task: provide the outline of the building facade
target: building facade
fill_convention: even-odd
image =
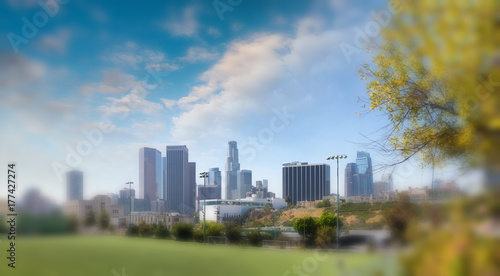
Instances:
[[[163,181],[162,177],[161,158],[161,152],[156,149],[144,147],[139,150],[139,198],[145,199],[145,200],[150,202],[155,201],[162,198],[163,187],[162,186]]]
[[[186,186],[184,190],[184,201],[186,205],[187,205],[185,214],[194,214],[196,210],[196,194],[197,190],[196,177],[196,163],[194,162],[188,162],[188,181]]]
[[[221,179],[221,171],[218,169],[220,168],[210,168],[209,170],[208,181],[207,185],[218,185],[220,186],[222,182]]]
[[[250,170],[239,170],[237,173],[237,199],[244,198],[246,197],[247,192],[251,192],[252,188],[252,171]]]
[[[358,167],[356,163],[349,163],[346,165],[344,181],[345,181],[345,196],[349,197],[352,196],[358,196],[360,190],[359,185]]]
[[[188,192],[189,182],[188,150],[184,144],[180,146],[167,146],[166,149],[165,174],[165,191],[164,198],[167,203],[167,212],[171,212],[188,213],[189,207],[189,202],[184,195],[186,190]]]
[[[287,203],[281,198],[272,198],[260,199],[253,197],[248,198],[233,200],[223,200],[219,199],[215,200],[206,200],[206,221],[212,221],[221,222],[233,220],[243,215],[247,212],[252,209],[260,209],[265,208],[266,204],[270,204],[272,208],[276,209],[280,209],[286,207]],[[203,201],[200,201],[201,207],[199,213],[200,220],[203,220],[204,216],[204,208],[205,206]]]
[[[127,226],[130,218],[131,224],[137,225],[142,221],[148,224],[156,224],[163,223],[167,228],[170,232],[173,228],[174,224],[181,222],[186,223],[190,223],[190,224],[194,223],[194,216],[184,216],[177,213],[171,213],[149,212],[133,212],[131,215],[126,217],[126,224]]]
[[[284,164],[282,170],[283,194],[283,198],[290,196],[292,205],[297,205],[297,201],[312,201],[321,200],[325,196],[330,195],[330,166],[327,164],[310,164],[303,162],[293,162]]]
[[[89,200],[78,200],[68,201],[63,203],[63,214],[68,216],[75,215],[79,222],[83,223],[86,215],[91,209],[96,216],[96,220],[98,220],[100,214],[103,209],[109,214],[110,218],[110,224],[117,226],[123,226],[123,220],[120,224],[120,218],[124,218],[124,210],[123,206],[112,203],[112,199],[106,195],[98,195]]]
[[[359,195],[364,195],[368,196],[373,195],[373,175],[372,160],[369,153],[361,151],[358,151],[357,154],[356,163],[358,167],[359,191]]]
[[[82,200],[83,198],[83,172],[78,170],[71,170],[66,173],[67,196],[67,201],[76,200]]]
[[[237,173],[240,169],[240,165],[239,161],[237,143],[236,141],[228,141],[228,150],[226,162],[226,176],[225,183],[226,181],[225,190],[225,199],[237,199]]]

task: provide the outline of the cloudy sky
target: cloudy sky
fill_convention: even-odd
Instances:
[[[358,98],[366,99],[365,86],[357,73],[361,65],[370,59],[360,47],[362,39],[354,40],[367,34],[378,39],[378,27],[387,19],[376,15],[397,12],[384,1],[299,1],[236,1],[68,1],[55,5],[49,0],[44,7],[35,0],[1,2],[0,33],[0,150],[2,167],[12,160],[18,164],[19,192],[35,186],[57,201],[65,199],[64,179],[60,176],[67,168],[79,168],[85,172],[85,198],[100,193],[117,193],[129,180],[138,183],[138,155],[140,146],[155,147],[164,154],[166,145],[188,145],[190,161],[196,161],[198,173],[217,166],[223,171],[228,140],[238,141],[241,168],[253,170],[253,180],[268,179],[271,190],[281,196],[281,164],[292,161],[323,163],[328,155],[345,153],[349,158],[340,162],[340,193],[343,194],[343,171],[347,162],[354,162],[356,150],[369,150],[376,167],[395,160],[367,148],[365,143],[380,136],[379,130],[387,123],[383,114],[375,112],[360,116],[356,112],[364,113],[363,104]],[[411,163],[396,169],[396,188],[426,185],[430,180],[430,174]],[[332,162],[332,185],[336,168]],[[437,176],[447,178],[446,170]]]

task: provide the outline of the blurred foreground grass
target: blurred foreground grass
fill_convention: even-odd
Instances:
[[[345,275],[390,275],[395,273],[396,258],[383,255],[355,253],[344,253],[340,254],[300,250],[290,251],[283,251],[271,249],[215,245],[205,245],[196,243],[116,236],[67,236],[45,237],[22,237],[18,238],[16,269],[8,267],[5,259],[2,255],[0,275],[48,275],[52,276],[63,275],[109,275],[113,276],[194,275]],[[6,252],[7,240],[3,237],[0,241],[1,252]],[[300,269],[300,273],[294,273],[294,267]]]

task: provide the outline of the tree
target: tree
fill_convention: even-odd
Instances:
[[[96,223],[96,217],[95,212],[91,209],[87,211],[85,218],[84,224],[86,227],[90,227],[95,225]]]
[[[370,99],[369,110],[381,110],[387,113],[391,127],[381,140],[389,140],[387,144],[383,141],[377,144],[385,150],[401,153],[403,157],[402,162],[414,156],[420,157],[423,165],[438,165],[449,159],[462,161],[463,166],[482,168],[486,171],[489,187],[499,188],[500,182],[495,180],[500,174],[500,141],[499,137],[500,105],[500,65],[498,61],[500,44],[498,37],[499,24],[497,12],[500,6],[500,2],[491,0],[481,1],[458,0],[450,2],[429,1],[424,4],[419,1],[405,1],[400,13],[395,14],[390,25],[383,32],[385,43],[380,47],[374,49],[373,66],[365,65],[361,72],[362,79],[368,81],[367,90]]]
[[[241,228],[237,225],[234,223],[226,223],[225,226],[225,230],[226,236],[229,242],[234,244],[238,244],[241,241],[242,237]]]
[[[148,224],[143,221],[141,221],[138,226],[139,230],[139,235],[143,237],[152,237],[154,233],[154,229],[152,225]]]
[[[384,215],[384,219],[387,224],[396,238],[401,241],[405,241],[405,233],[411,221],[415,219],[416,215],[416,211],[412,204],[411,204],[409,195],[407,193],[403,193],[399,195],[399,201],[392,206],[392,207],[385,211]]]
[[[319,246],[326,246],[330,245],[333,241],[336,233],[335,232],[335,228],[330,226],[320,226],[317,231],[316,239],[315,240],[315,244]]]
[[[287,204],[287,206],[290,206],[292,202],[291,199],[290,195],[288,195],[285,197],[285,201]]]
[[[301,218],[296,219],[293,226],[296,231],[301,235],[302,235],[308,245],[310,245],[314,244],[314,239],[315,241],[317,227],[318,227],[316,219],[310,216],[306,216]]]
[[[323,212],[321,216],[318,220],[318,227],[326,227],[324,226],[335,228],[337,227],[337,217],[335,214],[328,212]],[[339,223],[339,227],[342,227],[343,225],[342,220],[340,220]]]
[[[169,238],[170,236],[170,232],[163,222],[161,222],[157,225],[155,233],[156,238],[163,239]]]
[[[262,236],[260,232],[260,228],[256,229],[253,229],[248,235],[248,239],[249,243],[253,246],[262,246],[262,240],[263,240]]]
[[[223,236],[224,229],[224,225],[215,223],[216,222],[209,222],[205,224],[206,235],[207,237],[212,236]]]
[[[188,241],[192,239],[193,237],[193,225],[188,223],[180,222],[177,223],[173,225],[173,234],[176,238],[177,240],[182,241]]]
[[[137,225],[133,224],[132,223],[127,231],[127,235],[130,236],[139,236],[139,227]]]
[[[79,224],[78,219],[75,214],[71,214],[69,218],[69,228],[71,233],[75,233],[79,230],[78,229]],[[1,224],[0,226],[1,228]],[[0,232],[1,234],[1,230]]]
[[[106,209],[102,208],[99,217],[99,226],[101,230],[104,230],[108,228],[110,223],[110,217],[106,210]]]
[[[317,208],[321,208],[330,207],[331,205],[330,201],[327,199],[322,200],[324,201],[319,202],[316,206]]]

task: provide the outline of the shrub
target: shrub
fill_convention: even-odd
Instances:
[[[188,241],[192,239],[193,237],[193,225],[188,223],[180,222],[173,225],[173,234],[176,238],[176,240],[183,241]]]

